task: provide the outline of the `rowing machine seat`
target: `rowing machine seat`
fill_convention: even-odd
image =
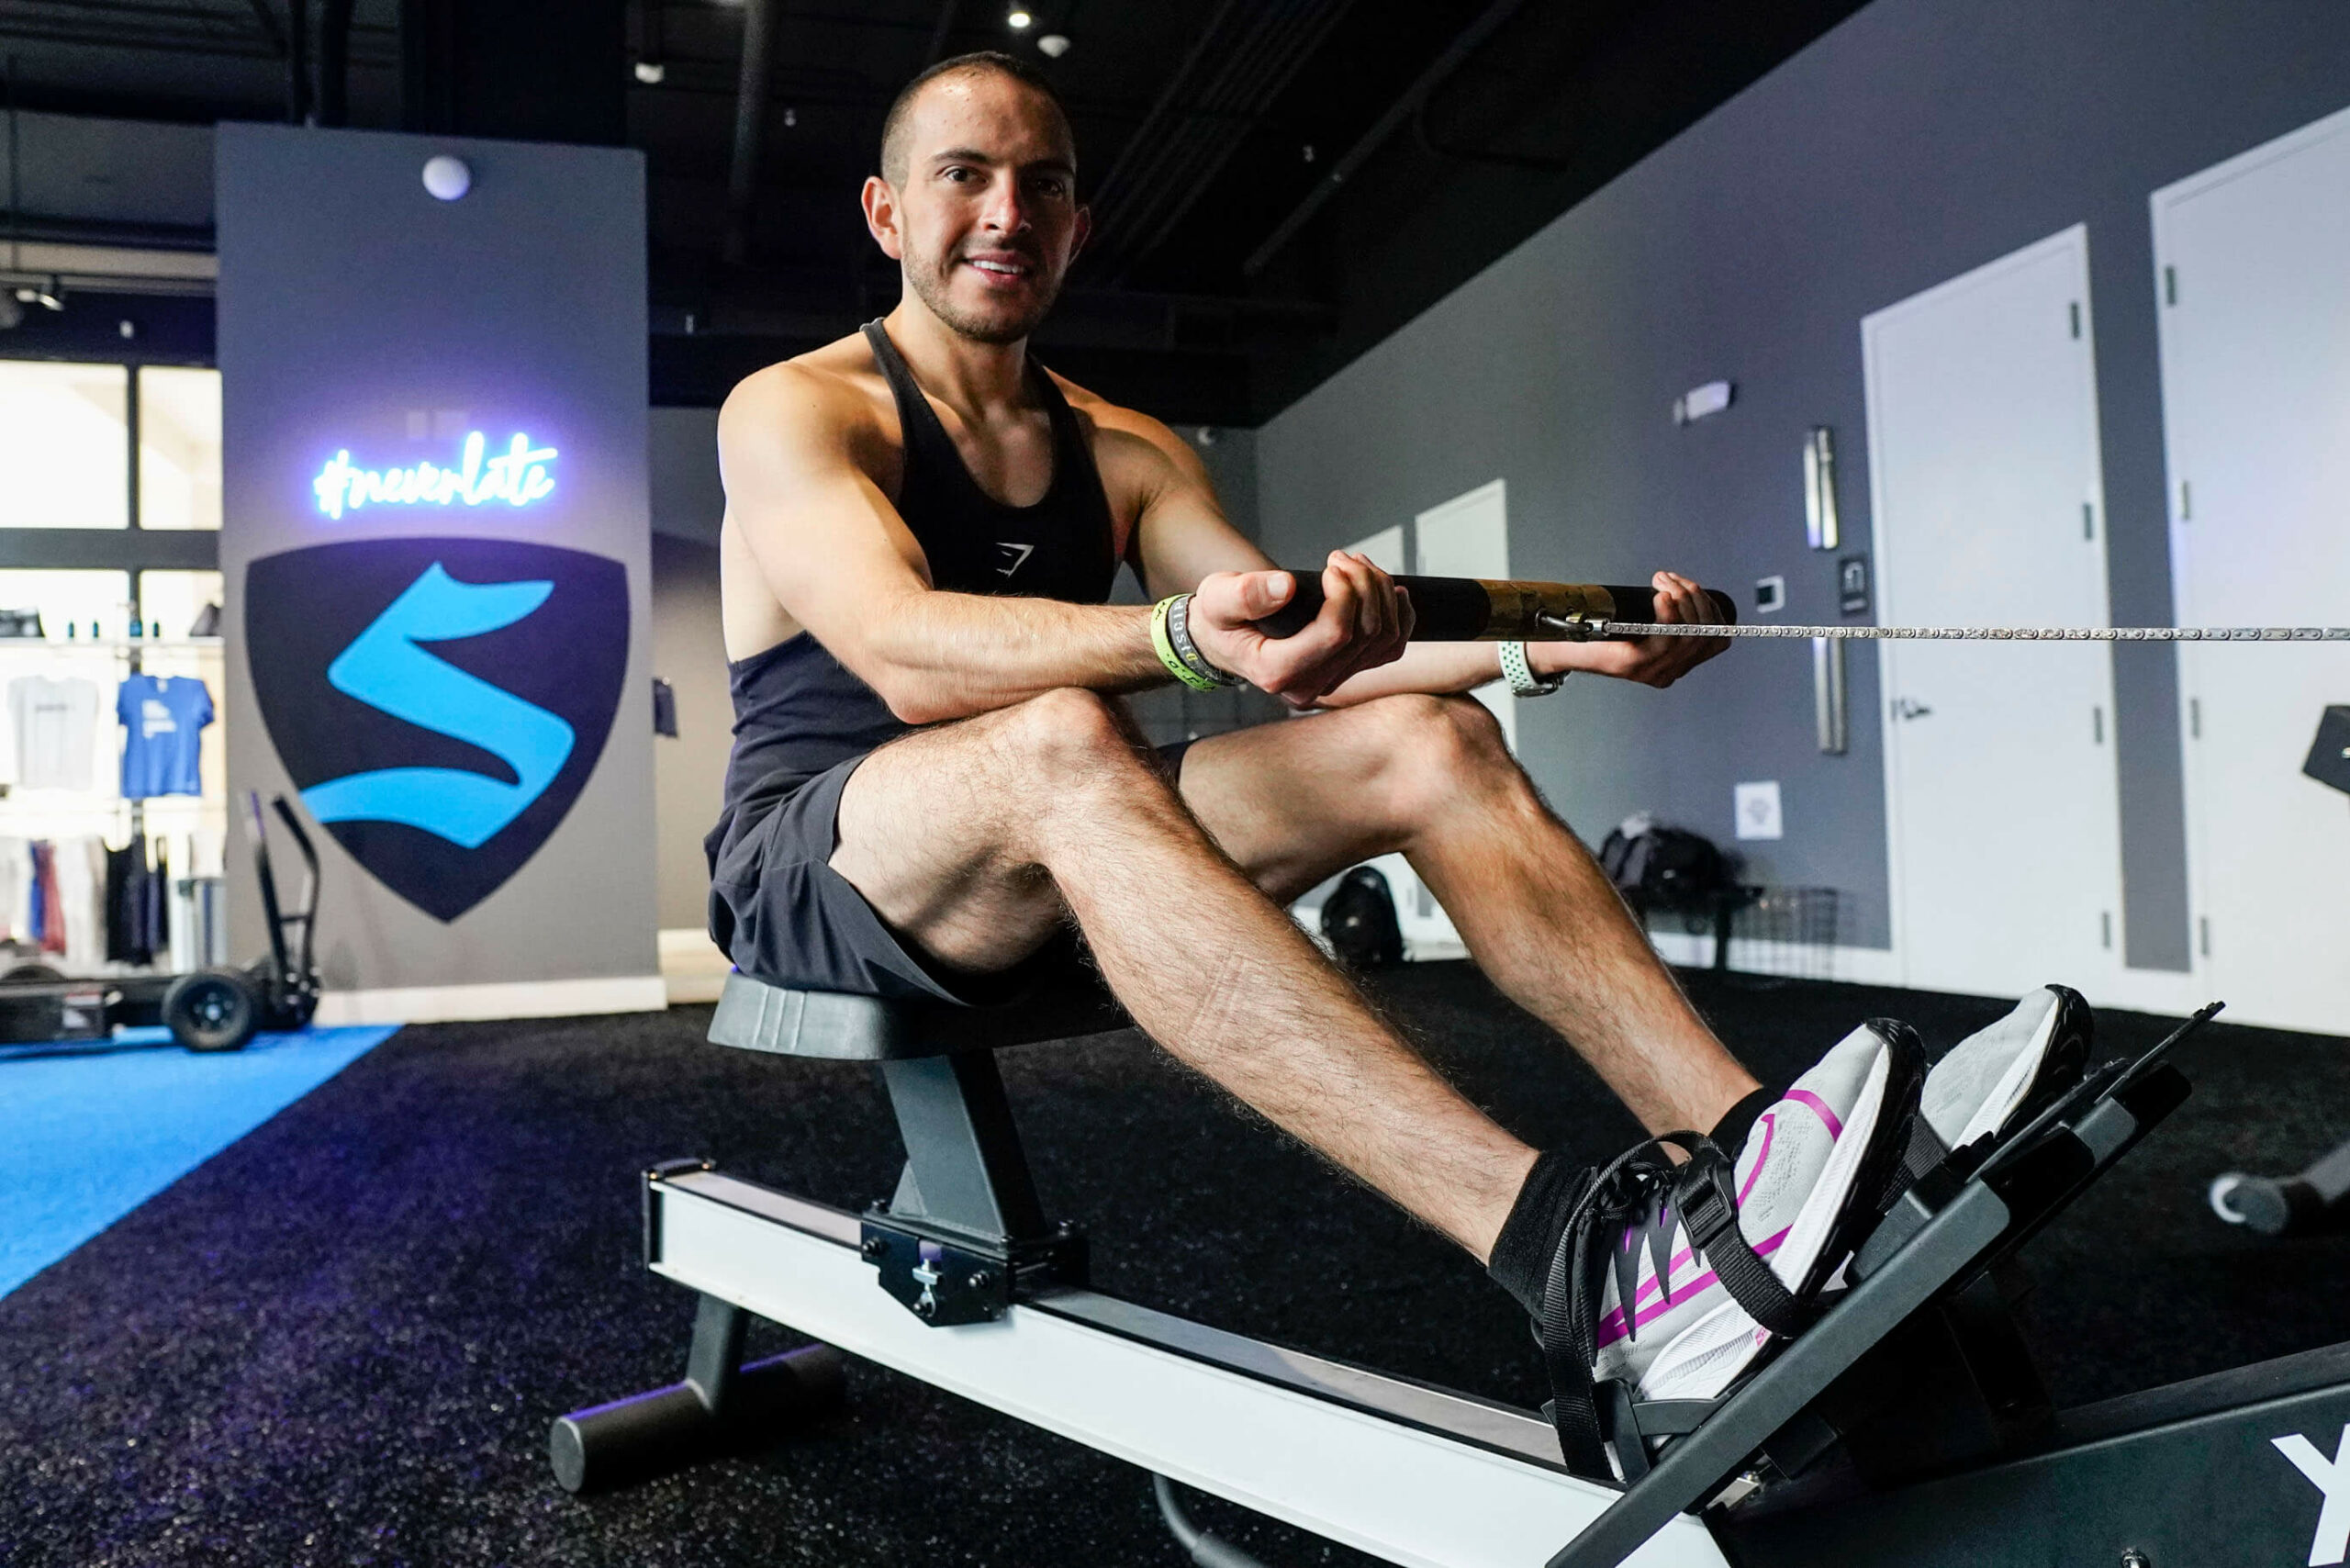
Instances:
[[[736,970],[727,977],[707,1037],[715,1044],[779,1054],[841,1060],[898,1061],[990,1050],[1032,1043],[1064,1040],[1131,1027],[1131,1022],[1107,991],[1097,985],[1036,991],[999,1006],[960,1007],[941,1002],[896,1001],[853,993],[794,989],[772,984]]]

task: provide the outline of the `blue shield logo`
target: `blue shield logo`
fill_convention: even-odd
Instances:
[[[308,812],[371,874],[411,903],[445,923],[464,913],[516,874],[564,820],[599,760],[618,706],[628,656],[629,612],[625,568],[614,560],[580,552],[496,539],[397,539],[336,543],[279,554],[252,563],[245,584],[245,633],[263,719]]]

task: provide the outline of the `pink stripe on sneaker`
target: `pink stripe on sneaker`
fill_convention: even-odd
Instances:
[[[1791,1090],[1785,1098],[1808,1105],[1819,1116],[1833,1137],[1841,1137],[1841,1125],[1838,1117],[1822,1099],[1811,1091]]]
[[[1680,1287],[1676,1296],[1668,1296],[1639,1309],[1634,1327],[1645,1326],[1702,1287],[1717,1282],[1717,1274],[1709,1270]],[[1603,1348],[1627,1336],[1623,1310],[1619,1305],[1602,1320],[1595,1338],[1595,1348]],[[1790,1226],[1753,1248],[1758,1256],[1767,1258],[1775,1252],[1789,1233]],[[1659,1289],[1660,1281],[1652,1279],[1639,1289],[1635,1303],[1636,1306]],[[1673,1260],[1667,1272],[1690,1260],[1693,1253],[1685,1250]]]
[[[1744,1185],[1737,1194],[1736,1201],[1742,1208],[1767,1159],[1775,1127],[1775,1111],[1767,1111],[1762,1116],[1759,1123],[1762,1135],[1762,1143],[1754,1165]]]

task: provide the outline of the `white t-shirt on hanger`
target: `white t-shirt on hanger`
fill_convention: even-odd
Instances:
[[[101,703],[96,684],[86,679],[26,676],[13,679],[8,688],[9,711],[16,754],[17,783],[19,788],[88,790],[94,787],[96,723]]]

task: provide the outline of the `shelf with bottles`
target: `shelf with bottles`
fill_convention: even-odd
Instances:
[[[0,655],[53,655],[64,653],[121,654],[157,651],[172,652],[185,651],[218,654],[224,650],[225,639],[219,636],[190,637],[62,637],[52,635],[41,637],[0,637]]]

